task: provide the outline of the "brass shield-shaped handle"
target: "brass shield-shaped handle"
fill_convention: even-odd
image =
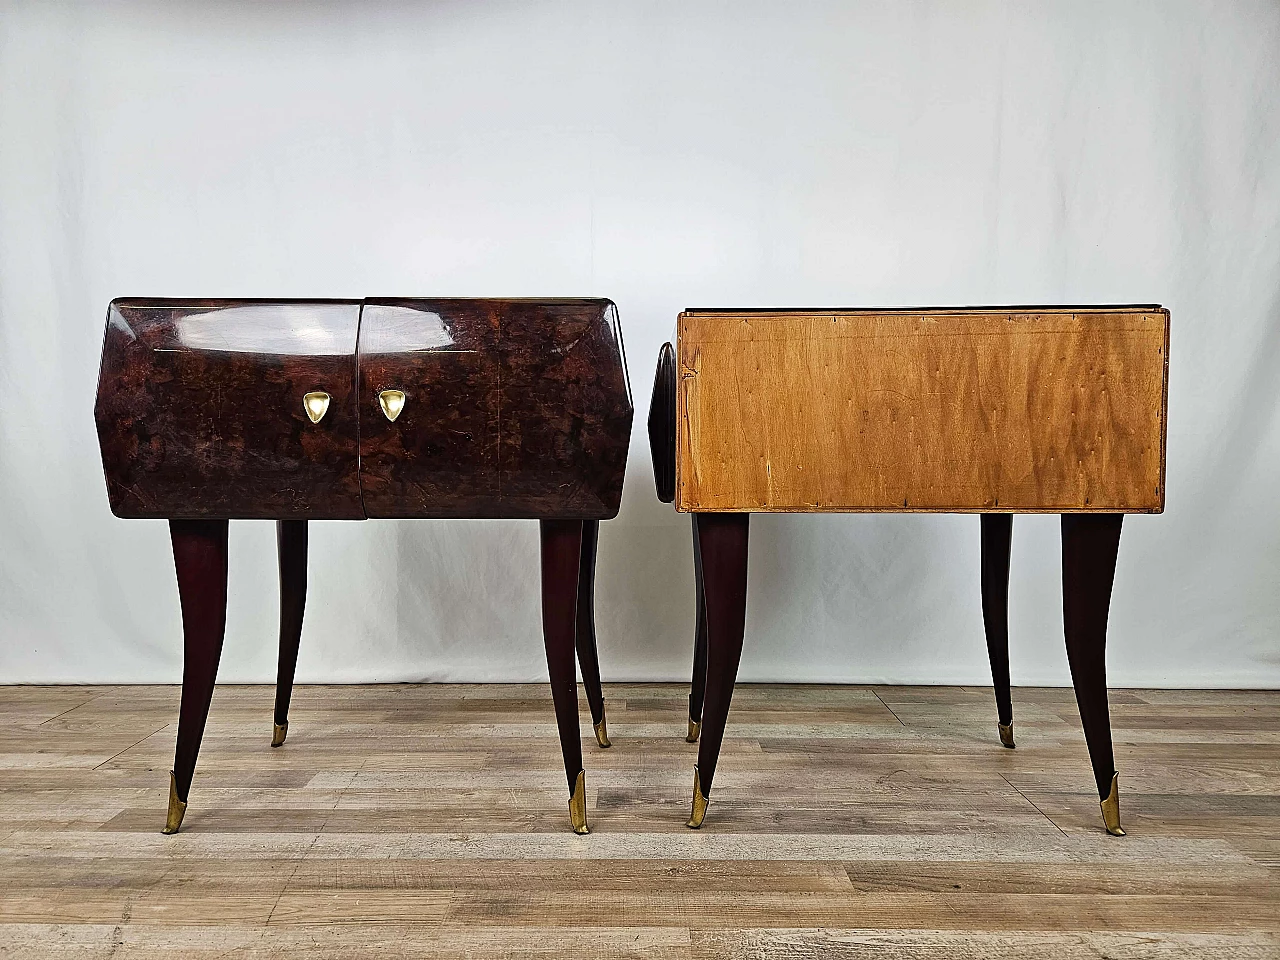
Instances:
[[[378,395],[379,404],[383,413],[390,422],[394,422],[402,412],[405,402],[406,396],[404,392],[394,389],[382,390]]]
[[[312,423],[317,423],[326,415],[330,402],[330,395],[322,391],[306,393],[303,398],[304,410]]]

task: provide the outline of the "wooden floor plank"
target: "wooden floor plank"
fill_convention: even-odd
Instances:
[[[270,749],[272,689],[256,685],[218,688],[182,834],[161,837],[179,698],[176,687],[0,687],[0,957],[424,957],[893,958],[1276,957],[1280,950],[1280,692],[1115,690],[1111,702],[1127,838],[1104,835],[1072,692],[1048,687],[1014,690],[1018,749],[998,745],[991,690],[979,687],[858,687],[744,684],[737,690],[706,828],[685,830],[697,746],[683,742],[687,691],[678,685],[622,684],[605,688],[614,748],[603,752],[584,739],[591,836],[572,836],[550,696],[542,685],[299,686],[285,747]]]

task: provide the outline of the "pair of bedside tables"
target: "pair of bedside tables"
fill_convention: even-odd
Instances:
[[[536,519],[540,522],[543,632],[575,833],[588,832],[574,660],[579,660],[599,746],[609,746],[596,649],[593,595],[598,524],[618,513],[634,412],[617,312],[610,300],[379,299],[361,300],[114,300],[109,309],[95,412],[111,508],[117,516],[169,520],[182,610],[185,657],[178,737],[165,833],[181,826],[212,693],[226,624],[228,520],[246,517],[277,520],[281,590],[280,655],[272,746],[283,744],[306,595],[308,519],[445,518]],[[648,425],[659,498],[694,516],[696,642],[687,739],[700,741],[689,827],[703,825],[743,644],[749,517],[752,512],[980,512],[983,610],[1003,743],[1014,746],[1008,663],[1007,594],[1012,513],[1062,513],[1064,622],[1071,671],[1107,831],[1122,836],[1106,694],[1106,625],[1123,514],[1163,511],[1169,313],[1156,305],[872,310],[691,310],[679,316],[677,344],[660,352]]]

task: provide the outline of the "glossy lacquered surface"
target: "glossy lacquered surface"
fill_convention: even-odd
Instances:
[[[262,301],[126,299],[109,306],[95,414],[112,512],[121,517],[188,518],[362,519],[358,470],[355,389],[355,354],[360,305],[358,301]],[[310,422],[302,397],[317,390],[330,396],[326,412],[318,423]]]
[[[430,301],[369,301],[362,310],[360,380],[362,481],[366,515],[373,517],[468,517],[493,515],[500,507],[498,480],[498,328],[488,300]],[[382,410],[378,397],[384,389],[404,392],[404,405],[393,423]]]
[[[619,509],[633,410],[616,307],[608,300],[374,299],[362,301],[127,300],[113,301],[109,310],[95,413],[112,510],[121,517],[325,519],[464,517],[610,519]]]
[[[510,301],[501,311],[499,476],[503,516],[558,517],[611,520],[619,509],[633,414],[620,327],[615,306],[607,300],[583,301]]]
[[[658,358],[647,426],[657,495],[660,502],[674,502],[676,481],[676,434],[677,412],[676,369],[674,349],[669,342],[663,344]]]
[[[399,299],[365,301],[360,334],[361,453],[365,511],[368,517],[498,517],[610,519],[619,509],[633,411],[616,308],[607,300],[538,300]],[[403,411],[393,422],[379,409],[378,395],[389,388],[405,393]]]

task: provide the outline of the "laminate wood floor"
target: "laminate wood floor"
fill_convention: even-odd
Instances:
[[[1064,689],[1016,689],[1017,750],[999,746],[992,693],[987,688],[739,686],[706,825],[700,833],[686,830],[696,746],[683,742],[687,688],[679,685],[608,685],[605,691],[613,749],[596,748],[583,712],[590,837],[572,835],[549,690],[540,685],[300,686],[295,692],[288,743],[271,750],[272,687],[218,687],[182,833],[161,837],[179,704],[176,687],[0,687],[0,958],[314,957],[845,958],[1061,958],[1280,957],[1280,692],[1114,691],[1111,701],[1126,839],[1104,835],[1072,692]]]

